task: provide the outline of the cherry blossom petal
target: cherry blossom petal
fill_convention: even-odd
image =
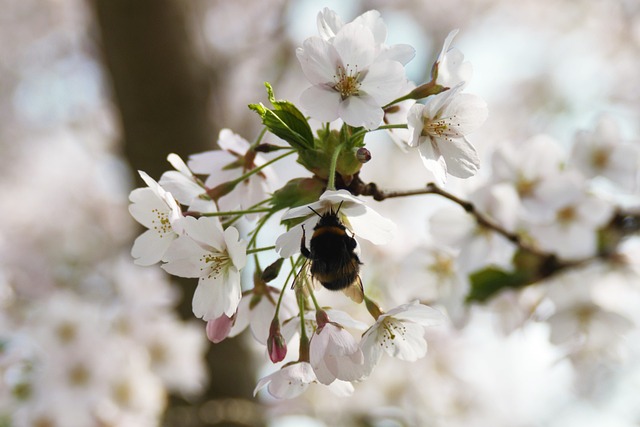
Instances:
[[[384,114],[383,110],[373,97],[366,95],[351,96],[341,102],[338,107],[338,113],[341,119],[350,126],[358,127],[362,126],[368,129],[375,129],[381,124]]]
[[[228,227],[224,232],[224,240],[226,249],[234,265],[238,270],[243,268],[246,264],[246,242],[239,240],[239,234],[238,230],[234,227]]]
[[[447,166],[447,171],[450,175],[461,178],[467,178],[476,174],[480,166],[480,162],[479,157],[474,147],[468,142],[466,138],[455,138],[438,144],[439,151],[445,159]]]
[[[143,266],[149,266],[155,264],[161,260],[171,243],[177,236],[174,234],[159,235],[156,230],[147,230],[135,239],[134,243],[131,250],[131,254],[134,259],[135,264]]]
[[[333,82],[336,71],[336,65],[342,63],[339,54],[334,45],[319,37],[314,36],[305,40],[302,47],[296,50],[296,55],[301,65],[303,72],[307,78],[312,84],[317,85]]]
[[[318,85],[310,87],[303,91],[300,97],[300,104],[307,113],[314,118],[322,122],[331,122],[339,118],[339,107],[341,100],[340,94],[331,87],[324,85]]]
[[[388,103],[401,96],[406,80],[404,68],[400,62],[389,60],[380,61],[378,58],[369,68],[367,73],[360,86],[360,94],[364,93],[373,97],[377,106],[379,107]]]
[[[360,24],[352,22],[344,25],[336,36],[333,41],[333,46],[338,54],[341,62],[333,62],[332,77],[335,72],[335,64],[338,64],[350,70],[361,71],[365,70],[370,66],[374,59],[375,53],[375,44],[374,37],[370,29]],[[315,82],[309,79],[313,83],[322,83],[320,82]]]

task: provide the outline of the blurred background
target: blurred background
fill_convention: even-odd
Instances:
[[[409,43],[418,51],[407,69],[410,80],[424,82],[448,32],[461,29],[454,43],[474,66],[474,77],[466,91],[482,96],[489,105],[490,119],[472,138],[481,154],[506,141],[520,141],[543,132],[569,145],[576,130],[590,128],[602,113],[614,114],[626,139],[638,139],[640,119],[640,5],[636,0],[400,0],[396,1],[176,0],[0,0],[0,206],[4,216],[0,226],[0,426],[318,426],[341,425],[368,426],[422,425],[427,426],[631,426],[640,424],[640,369],[636,331],[629,336],[624,357],[613,363],[590,365],[588,379],[576,381],[581,372],[549,340],[545,324],[531,322],[505,334],[486,313],[523,297],[508,294],[491,306],[475,306],[476,318],[462,328],[434,332],[428,357],[414,364],[390,361],[346,400],[318,388],[291,402],[276,402],[261,394],[252,396],[257,377],[265,374],[265,357],[242,336],[213,346],[206,339],[203,322],[193,319],[190,300],[196,281],[171,282],[158,267],[134,267],[128,251],[140,230],[127,211],[129,190],[142,184],[134,172],[142,169],[157,179],[169,167],[165,158],[171,151],[183,156],[214,148],[220,128],[230,128],[250,141],[260,132],[260,121],[246,105],[266,101],[263,81],[272,83],[277,97],[296,101],[307,84],[295,57],[295,48],[316,32],[316,13],[327,5],[347,21],[372,7],[380,11],[388,27],[388,43]],[[427,180],[419,160],[400,153],[385,135],[371,140],[372,162],[362,171],[365,178],[388,188],[414,188]],[[387,249],[400,259],[426,234],[426,214],[418,215],[403,201],[385,201],[379,209],[401,225],[400,237]],[[283,178],[300,172],[292,162],[277,170]],[[393,170],[410,170],[411,182]],[[638,302],[637,287],[628,300]]]

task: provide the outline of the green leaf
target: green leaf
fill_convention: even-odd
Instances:
[[[258,113],[261,117],[263,123],[269,131],[287,142],[297,150],[306,150],[314,148],[314,140],[312,131],[304,115],[299,111],[295,105],[285,100],[276,100],[274,96],[273,90],[269,83],[265,83],[267,90],[269,100],[273,107],[273,109],[266,108],[262,103],[256,104],[250,104],[249,108]]]
[[[468,302],[483,302],[487,300],[498,292],[506,288],[518,288],[529,284],[531,276],[528,272],[518,270],[511,272],[505,271],[496,267],[489,267],[475,272],[469,276],[470,280],[471,288],[466,298]]]
[[[324,190],[326,184],[324,181],[314,178],[297,178],[289,181],[281,188],[273,193],[272,198],[272,205],[275,211],[287,208],[290,208],[307,204],[317,201]]]

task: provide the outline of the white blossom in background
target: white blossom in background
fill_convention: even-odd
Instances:
[[[402,54],[398,55],[395,49],[381,49],[380,38],[387,34],[384,24],[373,15],[342,25],[335,19],[324,20],[319,16],[319,28],[322,36],[313,36],[305,40],[302,47],[297,49],[296,54],[306,77],[313,85],[301,94],[300,103],[309,115],[322,122],[331,122],[339,118],[350,126],[374,129],[382,123],[384,113],[382,107],[403,95],[402,91],[407,81],[403,63],[391,58],[403,59]],[[330,35],[337,30],[334,36]]]
[[[238,178],[249,171],[266,163],[264,157],[258,153],[249,152],[251,144],[239,135],[228,129],[221,129],[217,143],[220,149],[191,155],[187,163],[190,170],[196,174],[208,175],[203,184],[209,189]],[[218,200],[218,206],[221,211],[230,211],[249,208],[262,201],[274,190],[277,182],[277,176],[271,167],[265,167],[239,184],[235,189]]]
[[[441,51],[436,61],[437,73],[436,84],[450,88],[456,87],[458,84],[462,84],[462,87],[466,86],[472,78],[473,72],[472,64],[468,61],[464,61],[464,56],[460,50],[454,47],[451,47],[454,37],[458,34],[459,30],[457,29],[450,32],[446,38]]]
[[[588,178],[602,176],[621,186],[625,191],[633,191],[637,189],[638,179],[638,171],[640,167],[640,151],[639,146],[623,141],[618,125],[611,116],[603,116],[598,121],[592,131],[580,131],[576,133],[571,155],[571,162]]]
[[[438,243],[442,243],[450,247],[459,248],[458,265],[464,272],[471,273],[488,265],[494,265],[509,268],[511,260],[516,248],[508,239],[492,230],[479,225],[475,219],[458,206],[452,207],[439,208],[429,219],[430,233]],[[471,199],[476,209],[509,231],[515,230],[518,218],[519,202],[517,196],[509,186],[497,185],[481,189],[473,193]]]
[[[547,221],[534,222],[527,227],[531,232],[533,237],[543,249],[556,254],[561,258],[568,259],[581,259],[596,255],[598,241],[597,230],[609,222],[614,212],[614,208],[611,203],[586,192],[582,178],[576,174],[565,173],[561,177],[568,178],[552,182],[548,182],[540,187],[539,194],[541,200],[548,200],[547,206],[555,207],[553,220]]]
[[[268,392],[274,397],[281,399],[290,399],[300,395],[308,388],[310,384],[317,381],[313,368],[308,362],[296,362],[285,366],[271,374],[264,377],[259,380],[254,391],[254,395],[263,388],[267,387]]]
[[[144,266],[152,265],[160,261],[171,243],[182,231],[180,223],[182,219],[182,212],[172,195],[166,191],[154,180],[144,172],[140,171],[140,175],[149,187],[134,189],[130,194],[129,198],[132,203],[129,207],[129,211],[136,221],[149,229],[135,240],[131,252],[136,264]]]
[[[214,217],[201,217],[197,219],[190,217],[186,217],[183,222],[185,234],[174,241],[167,251],[163,260],[162,268],[169,273],[181,277],[200,278],[193,296],[193,311],[196,316],[208,321],[219,317],[224,313],[230,318],[235,312],[241,299],[240,270],[246,265],[246,243],[239,239],[239,232],[233,226],[223,230],[220,221]]]
[[[359,345],[364,356],[364,370],[365,376],[369,376],[380,360],[383,351],[389,355],[405,361],[414,361],[425,356],[427,352],[427,342],[424,337],[426,327],[442,324],[445,318],[439,311],[420,303],[416,300],[410,303],[404,304],[380,315],[376,321],[363,335]]]
[[[299,252],[303,231],[301,227],[305,227],[307,240],[306,244],[308,248],[313,229],[320,218],[310,209],[313,209],[321,215],[331,210],[335,213],[339,209],[339,216],[346,227],[356,235],[377,245],[388,243],[393,237],[396,227],[393,222],[383,217],[360,200],[345,190],[327,190],[320,196],[319,201],[306,205],[290,209],[283,215],[282,219],[307,218],[300,224],[295,226],[277,238],[276,243],[276,249],[282,257],[289,257]]]
[[[426,104],[415,104],[410,109],[407,118],[408,127],[412,135],[409,143],[409,147],[417,147],[425,167],[433,174],[437,184],[445,185],[447,174],[460,178],[468,178],[476,174],[480,166],[480,161],[476,150],[466,137],[470,133],[482,125],[486,119],[488,114],[486,103],[477,96],[459,92],[463,88],[459,85],[453,88],[434,96],[427,98]]]
[[[522,208],[519,216],[536,221],[550,217],[553,213],[553,206],[548,206],[549,201],[556,204],[559,200],[548,197],[554,191],[562,191],[566,181],[571,178],[561,177],[566,155],[557,140],[545,135],[538,135],[520,143],[503,144],[494,151],[492,158],[492,183],[510,184],[518,195]]]

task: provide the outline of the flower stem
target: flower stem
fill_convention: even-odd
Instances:
[[[272,209],[268,208],[258,208],[254,209],[250,208],[249,209],[236,211],[214,212],[206,212],[200,213],[200,216],[205,216],[212,217],[221,216],[242,215],[256,213],[261,213],[268,212]]]
[[[263,169],[280,160],[283,158],[295,153],[296,151],[295,149],[291,149],[291,150],[275,158],[270,160],[262,165],[256,167],[232,181],[230,181],[230,184],[237,184],[245,180],[255,174],[259,172]]]
[[[351,139],[355,139],[369,132],[378,131],[378,130],[397,129],[406,129],[408,128],[407,124],[386,124],[388,125],[383,125],[378,127],[378,128],[371,130],[366,130],[364,129],[357,132],[352,135],[351,134]]]
[[[337,145],[332,155],[329,172],[327,187],[328,190],[335,190],[335,177],[338,159],[339,155],[342,150],[344,143]]]
[[[275,246],[269,246],[267,247],[255,248],[247,250],[247,254],[254,254],[256,253],[270,250],[275,249]]]

